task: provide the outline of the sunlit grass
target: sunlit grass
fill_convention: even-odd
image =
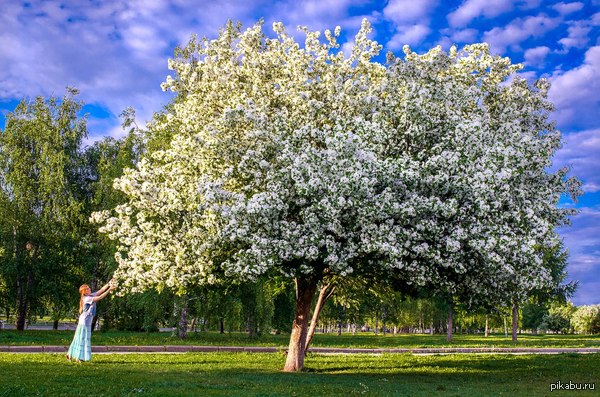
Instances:
[[[356,335],[348,334],[318,334],[314,338],[313,346],[318,347],[390,348],[464,347],[600,347],[600,335],[564,335],[542,334],[537,335],[525,334],[519,335],[517,343],[510,338],[503,335],[492,335],[486,338],[482,335],[455,335],[452,342],[447,342],[445,335],[395,335],[389,334],[385,336],[362,333]],[[170,333],[143,333],[110,331],[111,332],[94,332],[92,339],[93,345],[174,345],[178,344],[199,345],[246,346],[263,346],[286,347],[289,340],[289,335],[262,335],[258,337],[250,338],[245,333],[229,333],[221,334],[214,332],[188,333],[187,340],[181,340]],[[30,330],[19,332],[12,330],[1,330],[0,335],[0,345],[69,345],[75,331],[40,331]]]
[[[218,353],[156,354],[95,354],[91,363],[77,364],[67,362],[61,354],[0,354],[0,396],[39,395],[47,396],[82,395],[122,396],[126,395],[147,396],[231,395],[258,396],[334,396],[365,395],[390,396],[448,395],[453,396],[490,396],[507,395],[516,396],[573,395],[573,392],[550,392],[550,384],[560,380],[564,382],[594,383],[598,394],[600,354],[566,355],[470,355],[416,356],[408,354],[394,355],[330,355],[308,354],[305,373],[282,373],[284,357],[280,354]],[[577,396],[598,395],[593,392],[577,391]]]

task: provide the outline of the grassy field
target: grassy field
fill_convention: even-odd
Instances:
[[[312,346],[319,347],[389,348],[453,347],[600,347],[600,335],[552,335],[548,334],[538,335],[525,334],[521,335],[516,343],[503,335],[492,335],[486,338],[482,335],[455,335],[451,343],[447,342],[445,335],[400,335],[394,336],[390,334],[385,336],[362,333],[357,335],[345,334],[339,336],[332,334],[316,334]],[[286,347],[289,340],[289,335],[263,335],[259,337],[251,338],[242,333],[231,333],[221,334],[212,332],[194,333],[189,333],[187,340],[181,340],[168,333],[148,333],[118,332],[95,332],[92,337],[92,344],[97,345],[173,345],[180,344],[203,345],[240,346],[265,346]],[[75,331],[38,331],[30,330],[19,332],[12,330],[0,330],[0,345],[69,345]]]
[[[388,355],[308,355],[306,363],[306,371],[302,373],[281,373],[284,359],[281,354],[215,353],[157,354],[96,354],[91,363],[75,364],[56,354],[17,354],[1,353],[0,358],[0,396],[100,396],[209,396],[218,395],[271,396],[432,396],[436,395],[453,396],[565,396],[570,395],[585,396],[598,395],[599,383],[600,354],[522,355],[469,355],[417,356],[408,354]],[[567,383],[594,384],[595,391],[550,391],[550,387],[557,382]]]

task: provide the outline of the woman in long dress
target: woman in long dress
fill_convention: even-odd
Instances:
[[[77,328],[74,337],[67,354],[67,359],[74,360],[78,362],[91,360],[91,324],[96,311],[96,302],[108,295],[112,289],[112,280],[99,290],[93,293],[88,285],[84,284],[78,289],[81,296],[79,307],[79,319]]]

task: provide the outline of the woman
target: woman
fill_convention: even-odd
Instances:
[[[81,296],[79,306],[79,312],[80,314],[77,328],[74,337],[67,354],[67,359],[70,360],[74,359],[78,362],[91,360],[91,323],[96,311],[96,302],[104,298],[113,289],[112,280],[96,292],[92,293],[90,287],[85,284],[78,289]]]

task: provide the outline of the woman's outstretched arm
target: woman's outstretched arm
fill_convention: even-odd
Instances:
[[[101,293],[94,296],[93,301],[96,302],[102,299],[107,295],[109,294],[112,289],[112,286],[109,285],[108,289]],[[100,292],[99,290],[98,292]]]
[[[112,280],[112,279],[100,289],[95,293],[98,295],[99,295],[103,293],[111,286]]]

